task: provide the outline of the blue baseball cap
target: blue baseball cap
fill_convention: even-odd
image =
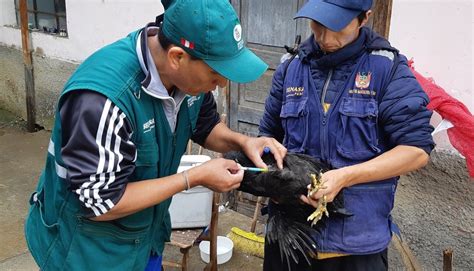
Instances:
[[[350,22],[362,12],[370,9],[372,5],[373,0],[309,0],[298,12],[294,18],[308,18],[318,22],[334,32],[338,32],[345,28]]]

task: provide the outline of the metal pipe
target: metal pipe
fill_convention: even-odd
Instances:
[[[26,99],[27,121],[27,132],[36,132],[35,122],[36,124],[36,117],[34,79],[33,72],[32,57],[31,52],[29,47],[30,43],[30,34],[28,26],[27,0],[19,0],[20,8],[20,19],[21,25],[22,47],[24,66],[25,77]]]

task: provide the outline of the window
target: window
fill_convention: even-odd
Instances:
[[[27,0],[28,20],[30,29],[36,29],[43,32],[62,36],[67,36],[67,28],[65,6],[65,0]],[[18,25],[20,24],[19,3],[20,0],[15,0],[15,4],[16,16]]]

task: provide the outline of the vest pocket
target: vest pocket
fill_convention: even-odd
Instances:
[[[359,185],[343,189],[346,209],[353,214],[353,216],[345,217],[343,223],[343,243],[352,251],[362,253],[370,253],[382,249],[387,245],[391,238],[389,217],[393,206],[396,184],[371,184],[367,185]]]
[[[143,180],[157,178],[158,176],[158,161],[159,163],[158,145],[155,141],[151,143],[140,143],[136,144],[137,150],[137,158],[135,162],[135,169],[133,175],[129,178],[132,180]]]
[[[377,146],[377,124],[378,109],[376,101],[373,99],[363,99],[344,97],[339,108],[340,118],[340,126],[336,142],[337,151],[340,156],[357,161],[363,161],[374,157],[380,150]]]
[[[30,202],[30,210],[25,225],[25,234],[28,247],[38,265],[41,267],[46,265],[52,247],[53,249],[58,238],[58,230],[59,226],[57,222],[53,223],[48,223],[45,218],[45,209],[43,201],[43,188],[39,192],[35,192],[31,195]]]
[[[144,270],[151,248],[151,243],[149,233],[149,227],[141,229],[129,229],[112,222],[99,222],[93,221],[77,216],[77,227],[73,234],[71,243],[66,258],[63,270]]]
[[[284,144],[288,149],[290,151],[294,151],[301,152],[305,148],[307,137],[308,123],[307,118],[308,115],[306,111],[306,100],[302,100],[300,101],[287,101],[282,107],[280,114],[281,119],[283,128],[285,132]]]
[[[136,166],[155,166],[157,165],[159,160],[158,157],[158,145],[155,139],[155,142],[145,143],[137,143],[136,145],[137,151]]]

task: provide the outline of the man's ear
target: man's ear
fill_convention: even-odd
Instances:
[[[368,10],[367,12],[366,10],[365,17],[362,22],[360,26],[360,28],[366,25],[368,21],[370,16],[371,16],[372,12],[372,10]]]
[[[173,69],[178,70],[180,66],[181,66],[183,62],[183,58],[185,58],[186,54],[186,52],[181,48],[177,46],[172,46],[172,47],[168,49],[167,55],[168,61],[170,65]]]

